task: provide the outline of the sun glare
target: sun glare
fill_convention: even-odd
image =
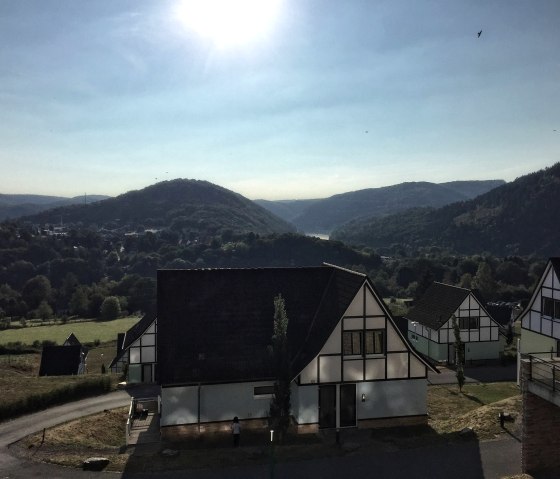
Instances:
[[[219,47],[233,47],[246,44],[264,37],[269,33],[278,17],[282,0],[182,0],[177,6],[177,17],[187,28],[212,41]]]

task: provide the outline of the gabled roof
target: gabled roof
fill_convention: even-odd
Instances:
[[[161,385],[261,380],[273,378],[269,349],[273,332],[274,298],[280,293],[284,299],[288,318],[288,342],[293,374],[297,374],[317,355],[361,287],[368,280],[365,275],[329,265],[317,267],[287,268],[237,269],[158,270],[158,368]]]
[[[408,320],[417,322],[436,331],[443,326],[471,292],[470,290],[437,282],[433,282],[430,286],[412,309],[405,316]]]
[[[74,334],[75,333],[71,333],[65,341],[64,344],[65,346],[74,345],[81,345],[80,341],[77,338]]]
[[[555,272],[557,277],[560,279],[560,257],[552,257],[551,256],[550,261]]]
[[[143,316],[141,320],[134,325],[125,333],[124,340],[122,345],[122,349],[125,350],[129,348],[131,344],[135,342],[148,328],[153,322],[156,319],[155,314],[150,313]]]
[[[68,346],[47,346],[43,347],[39,372],[39,376],[49,376],[70,375],[77,374],[80,363],[82,349],[80,345],[70,345]]]
[[[109,368],[112,368],[121,358],[126,351],[136,340],[140,338],[156,318],[155,314],[147,314],[142,317],[142,319],[135,324],[125,333],[119,333],[117,337],[117,354],[110,363]]]
[[[540,278],[539,281],[534,289],[530,300],[527,304],[523,311],[516,318],[523,320],[523,318],[531,309],[542,287],[546,277],[551,267],[554,271],[557,277],[560,279],[560,257],[550,257],[548,262],[543,273]]]

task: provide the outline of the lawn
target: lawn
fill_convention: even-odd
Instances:
[[[116,352],[116,346],[114,341],[89,350],[87,361],[88,373],[84,375],[74,376],[39,377],[38,374],[41,357],[40,353],[33,354],[5,355],[0,355],[0,389],[3,393],[0,397],[0,407],[16,403],[33,395],[44,393],[101,375],[101,365],[105,364],[107,372],[108,367]],[[119,379],[116,375],[110,375],[114,387]]]
[[[132,316],[109,321],[86,321],[52,325],[28,327],[11,329],[0,331],[0,344],[6,344],[12,342],[21,342],[22,344],[31,345],[37,340],[41,342],[45,340],[55,341],[58,345],[62,345],[68,336],[73,332],[81,343],[92,343],[98,340],[102,343],[108,342],[116,339],[118,333],[125,332],[138,322],[140,318],[136,316]]]

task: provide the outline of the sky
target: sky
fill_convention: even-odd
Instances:
[[[1,0],[0,9],[0,193],[69,196],[88,194],[116,195],[174,178],[204,179],[253,199],[293,199],[329,197],[333,194],[412,181],[446,182],[455,180],[514,179],[560,161],[560,1],[554,0],[245,0]]]

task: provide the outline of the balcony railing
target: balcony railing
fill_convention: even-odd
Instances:
[[[521,358],[529,362],[528,376],[528,380],[539,384],[554,392],[560,391],[560,357],[558,357],[549,352],[545,353],[535,353],[523,355]]]

